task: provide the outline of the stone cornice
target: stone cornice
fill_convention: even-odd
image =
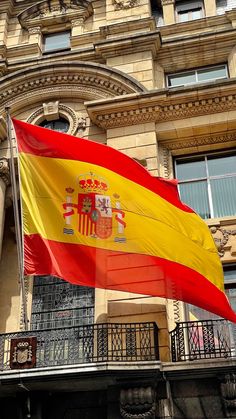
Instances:
[[[133,35],[128,36],[130,37],[124,36],[114,39],[107,39],[103,41],[98,41],[95,45],[95,52],[105,58],[116,56],[118,54],[123,54],[131,52],[134,53],[141,51],[141,52],[151,50],[155,58],[161,46],[161,42],[160,35],[158,31],[154,31],[149,33]]]
[[[157,57],[158,63],[162,65],[166,72],[172,73],[181,70],[191,68],[198,67],[201,62],[201,66],[208,65],[212,65],[218,63],[223,63],[228,61],[228,57],[235,45],[235,29],[230,28],[229,30],[220,31],[212,33],[190,34],[185,35],[180,33],[166,39],[162,35],[162,46]],[[181,54],[178,53],[181,49]]]
[[[69,0],[63,0],[63,2],[59,0],[43,0],[32,5],[23,11],[18,15],[18,19],[23,29],[28,29],[34,27],[44,27],[48,25],[62,23],[71,22],[72,19],[77,19],[81,18],[84,20],[93,14],[93,10],[91,2],[87,0],[73,0],[73,3]]]
[[[116,98],[112,100],[106,100],[86,103],[88,112],[94,123],[105,129],[138,124],[149,122],[159,122],[175,120],[197,116],[228,111],[236,109],[236,79],[231,79],[211,84],[203,84],[184,88],[166,89],[152,91],[138,95],[129,95],[122,98]]]

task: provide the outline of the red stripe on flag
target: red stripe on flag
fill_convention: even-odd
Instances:
[[[97,165],[112,171],[150,190],[185,212],[192,212],[194,211],[180,201],[176,184],[164,179],[151,176],[145,168],[129,157],[122,153],[108,146],[84,139],[57,132],[29,124],[13,119],[14,126],[16,133],[19,151],[22,152],[44,157],[65,159],[81,161]]]
[[[181,300],[193,304],[230,320],[236,323],[236,315],[231,308],[224,293],[203,276],[195,271],[183,265],[157,257],[139,254],[129,254],[79,245],[62,243],[43,239],[38,235],[25,236],[25,275],[54,275],[75,284],[94,287],[130,292]]]

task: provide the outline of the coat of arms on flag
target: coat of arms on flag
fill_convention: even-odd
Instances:
[[[124,220],[125,213],[120,208],[119,194],[113,194],[113,200],[116,206],[112,206],[112,200],[111,196],[107,194],[109,186],[105,179],[101,178],[100,176],[91,172],[78,176],[78,192],[70,187],[66,187],[66,202],[63,203],[63,207],[65,211],[63,215],[67,226],[63,230],[64,234],[74,234],[73,228],[70,228],[71,222],[71,217],[75,215],[75,210],[77,210],[78,218],[77,230],[83,235],[102,239],[106,239],[112,236],[113,229],[116,236],[113,241],[125,241],[124,231],[126,224]],[[73,202],[74,195],[78,202]]]

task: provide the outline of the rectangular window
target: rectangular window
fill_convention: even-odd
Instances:
[[[70,48],[70,32],[61,32],[57,33],[51,34],[44,36],[44,52],[50,52],[62,50]]]
[[[204,15],[203,2],[201,1],[178,1],[177,3],[176,1],[176,6],[177,22],[185,22],[202,18]]]
[[[221,154],[212,154],[193,157],[177,158],[175,162],[175,173],[179,183],[179,189],[181,200],[193,209],[204,219],[236,215],[236,152]]]
[[[180,73],[167,75],[167,83],[168,87],[173,87],[184,86],[199,83],[212,81],[220,79],[224,79],[228,77],[227,66],[225,64],[221,65],[212,67],[202,68],[197,69]]]

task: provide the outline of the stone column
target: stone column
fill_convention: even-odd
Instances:
[[[7,159],[0,159],[0,257],[1,259],[2,244],[4,227],[5,213],[5,198],[6,188],[10,183],[9,167]]]
[[[162,0],[163,15],[164,23],[165,25],[174,24],[175,22],[175,0]]]

